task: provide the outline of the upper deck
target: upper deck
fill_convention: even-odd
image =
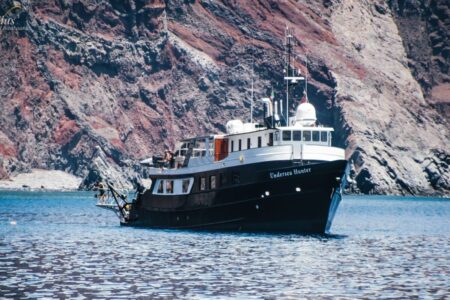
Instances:
[[[296,126],[287,126],[276,128],[259,128],[255,126],[253,130],[225,134],[205,136],[188,139],[179,142],[175,150],[175,161],[174,168],[152,168],[149,174],[163,174],[172,175],[198,172],[220,168],[267,161],[288,160],[323,161],[329,161],[345,159],[345,154],[343,149],[332,147],[332,135],[333,129],[328,127]]]

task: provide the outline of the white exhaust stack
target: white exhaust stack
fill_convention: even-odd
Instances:
[[[269,98],[262,98],[261,101],[264,105],[264,118],[272,117],[273,113],[273,104],[271,99]]]

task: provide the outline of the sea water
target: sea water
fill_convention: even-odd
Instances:
[[[332,227],[332,235],[324,236],[284,234],[217,233],[185,231],[140,229],[121,227],[115,213],[97,208],[92,193],[84,192],[65,193],[33,192],[0,192],[0,298],[102,298],[127,299],[131,298],[240,299],[284,299],[344,297],[352,298],[443,298],[450,298],[450,199],[400,197],[344,196]]]

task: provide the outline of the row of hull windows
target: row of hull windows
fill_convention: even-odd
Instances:
[[[210,175],[209,177],[203,176],[199,178],[199,190],[202,191],[215,189],[221,186],[226,186],[230,181],[232,185],[233,184],[239,184],[240,182],[240,173],[238,172],[232,172],[231,177],[231,182],[228,175],[224,173],[217,175]],[[207,179],[208,177],[209,181],[207,183]]]
[[[188,178],[184,179],[159,179],[155,186],[153,194],[168,195],[181,195],[190,193],[192,186],[193,178]],[[225,186],[229,184],[240,184],[240,172],[233,172],[230,176],[224,173],[216,175],[204,176],[198,178],[198,190],[201,191],[212,190],[217,188],[221,186]]]
[[[169,179],[159,180],[156,185],[154,193],[157,194],[186,194],[190,192],[191,182],[194,178],[188,178],[184,179],[175,179],[173,180]]]

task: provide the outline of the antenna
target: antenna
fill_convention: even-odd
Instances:
[[[275,116],[274,112],[275,114],[274,109],[274,97],[275,99],[273,87],[272,85],[271,89],[272,87],[271,98],[270,96],[272,108],[272,128],[274,128],[274,122]]]
[[[308,57],[306,53],[305,56],[306,71],[305,76],[305,92],[306,100],[307,104],[309,102],[308,95],[308,89],[307,91],[308,85],[307,81],[308,79]]]
[[[253,123],[253,114],[254,96],[254,60],[252,56],[252,66],[251,83],[251,95],[250,112],[250,123]]]
[[[285,43],[286,63],[285,75],[286,87],[286,104],[285,108],[286,110],[285,114],[284,112],[286,120],[288,126],[289,123],[289,80],[287,79],[290,75],[290,66],[291,46],[291,42],[292,36],[288,26],[287,25],[285,32]]]
[[[289,27],[286,27],[285,34],[285,46],[286,64],[285,75],[284,79],[286,83],[286,115],[285,115],[287,126],[289,126],[289,84],[292,83],[296,83],[300,80],[304,80],[305,78],[301,76],[295,76],[295,68],[293,68],[292,75],[290,75],[290,69],[292,46],[293,42],[295,42],[293,34]]]

